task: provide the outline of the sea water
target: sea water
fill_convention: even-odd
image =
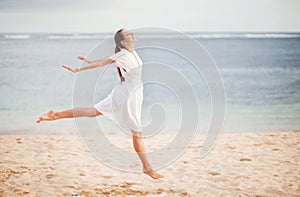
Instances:
[[[270,131],[287,131],[300,129],[300,34],[292,33],[191,33],[186,35],[198,42],[208,52],[218,68],[223,81],[226,95],[226,113],[223,128],[223,132]],[[63,64],[75,67],[85,65],[75,58],[79,55],[87,56],[105,39],[111,37],[111,34],[75,34],[31,33],[17,34],[1,33],[0,38],[0,123],[2,131],[40,131],[67,132],[76,130],[76,125],[73,120],[68,119],[52,122],[34,123],[40,115],[52,109],[59,111],[73,107],[73,96],[77,75],[61,68]],[[180,117],[180,106],[171,92],[161,87],[156,87],[155,92],[145,85],[145,99],[143,105],[143,120],[145,124],[151,120],[148,109],[153,104],[151,100],[156,99],[169,113],[170,118],[166,118],[165,129],[170,130],[177,128]],[[192,74],[189,79],[196,92],[199,103],[200,131],[209,128],[211,115],[209,112],[212,106],[208,107],[207,102],[210,98],[209,93],[202,80]],[[100,101],[109,93],[118,79],[114,64],[107,66],[101,81],[97,84],[83,84],[87,87],[95,87],[95,102]],[[101,116],[98,120],[103,129],[114,129],[113,123]],[[164,42],[181,43],[178,39],[169,35],[154,38]],[[166,56],[160,57],[160,53],[152,52],[153,58],[171,58],[174,65],[182,65],[179,59]],[[183,66],[182,73],[193,73],[191,66]],[[184,95],[186,90],[183,89],[176,93]],[[154,74],[160,75],[159,67]],[[181,46],[188,50],[190,46]],[[82,96],[87,96],[83,89]],[[98,58],[103,57],[100,53]],[[91,70],[86,72],[97,72]]]

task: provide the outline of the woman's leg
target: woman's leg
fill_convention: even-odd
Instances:
[[[146,154],[143,141],[141,132],[138,132],[131,130],[133,139],[133,142],[134,148],[138,155],[142,163],[143,167],[143,172],[148,175],[152,177],[154,179],[162,178],[164,177],[153,170],[152,169],[148,160]]]
[[[80,107],[72,109],[71,109],[59,112],[52,110],[47,113],[42,115],[38,118],[37,123],[39,123],[42,121],[48,120],[47,121],[60,119],[65,118],[85,117],[95,117],[103,114],[99,112],[93,107],[86,108]]]

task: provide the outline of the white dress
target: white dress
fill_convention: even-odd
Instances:
[[[133,51],[134,55],[126,49],[121,49],[121,51],[109,57],[110,59],[115,60],[117,65],[120,69],[125,80],[122,82],[118,82],[109,95],[101,101],[94,105],[94,108],[101,112],[105,116],[117,123],[121,129],[128,131],[132,130],[136,131],[141,132],[142,128],[141,119],[141,111],[143,99],[143,84],[141,80],[142,68],[142,62],[140,58],[137,53]]]

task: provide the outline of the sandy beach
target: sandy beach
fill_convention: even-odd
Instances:
[[[94,158],[85,147],[77,134],[0,134],[0,153],[0,196],[106,196],[242,196],[300,196],[300,131],[259,133],[227,133],[221,134],[214,149],[203,158],[198,157],[201,146],[201,134],[179,159],[167,167],[158,171],[166,177],[159,180],[153,180],[142,173],[127,173],[118,171],[106,166]],[[129,137],[120,141],[125,147],[132,148],[131,141]]]

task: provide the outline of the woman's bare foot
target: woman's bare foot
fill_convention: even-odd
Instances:
[[[152,170],[145,170],[144,168],[143,172],[148,175],[154,179],[157,179],[165,177]]]
[[[41,115],[36,122],[39,123],[42,121],[49,120],[47,121],[51,120],[55,120],[55,117],[56,111],[52,110],[50,111],[46,114]]]

